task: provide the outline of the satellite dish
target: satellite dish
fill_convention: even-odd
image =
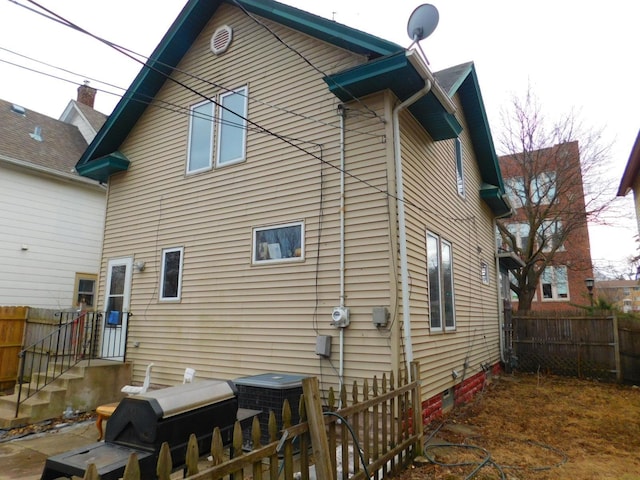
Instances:
[[[439,19],[439,13],[435,6],[428,4],[423,4],[416,8],[411,15],[408,22],[407,29],[408,35],[413,42],[418,42],[432,34],[437,26]]]

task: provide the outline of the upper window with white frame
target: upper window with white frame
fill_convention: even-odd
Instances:
[[[304,222],[296,222],[294,223],[262,227],[257,227],[253,229],[253,246],[252,263],[258,264],[304,260]]]
[[[216,167],[240,162],[244,161],[246,148],[247,106],[247,87],[242,88],[220,95],[219,120]]]
[[[430,326],[432,331],[441,331],[444,325],[444,330],[455,330],[454,290],[453,285],[453,269],[452,248],[451,244],[433,233],[427,232],[427,267],[430,316]]]
[[[215,159],[215,166],[219,167],[244,161],[246,156],[247,99],[249,90],[246,86],[219,95],[216,110],[214,101],[207,101],[196,104],[190,108],[190,121],[186,173],[190,174],[210,170],[214,162],[214,138],[216,138]],[[213,115],[217,110],[217,116]]]
[[[564,251],[565,249],[562,241],[563,233],[562,220],[551,220],[549,221],[543,221],[538,230],[538,241],[542,246],[542,250],[546,252],[554,250],[559,251]]]
[[[165,301],[179,301],[181,298],[181,288],[183,265],[183,261],[184,247],[171,248],[163,249],[162,254],[160,296],[160,300]]]
[[[459,195],[463,197],[465,196],[464,177],[463,157],[462,150],[462,144],[460,138],[455,138],[455,151],[456,167],[456,171],[457,191]]]
[[[569,299],[569,294],[567,268],[566,266],[550,266],[545,268],[541,276],[541,280],[542,296],[543,300],[565,300]]]

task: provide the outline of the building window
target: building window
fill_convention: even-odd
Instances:
[[[481,276],[481,280],[484,285],[489,285],[490,281],[490,277],[488,264],[486,262],[482,261],[480,265]]]
[[[509,199],[509,201],[513,208],[520,208],[524,206],[527,202],[527,198],[526,193],[524,186],[524,182],[523,177],[514,177],[505,179],[505,189]]]
[[[544,205],[549,204],[555,201],[556,193],[556,176],[555,172],[547,172],[536,175],[531,182],[531,199],[534,204]]]
[[[530,225],[527,223],[511,223],[507,225],[507,229],[512,236],[514,237],[515,241],[515,245],[512,245],[513,251],[517,248],[521,250],[526,250],[529,241],[530,229]]]
[[[427,263],[429,287],[430,326],[433,331],[442,330],[444,324],[445,330],[451,330],[455,329],[454,295],[453,287],[452,254],[452,248],[450,243],[442,239],[437,235],[427,232]]]
[[[188,150],[187,173],[194,173],[210,169],[212,165],[214,120],[213,117],[213,103],[209,101],[191,107],[190,112],[190,120]]]
[[[219,95],[217,117],[214,118],[214,101],[206,101],[193,106],[190,110],[190,121],[186,173],[191,174],[211,169],[214,155],[214,128],[217,123],[216,160],[214,164],[218,167],[244,161],[246,151],[247,103],[248,91],[247,86]]]
[[[75,278],[74,296],[75,302],[75,306],[85,309],[93,309],[95,306],[95,299],[97,279],[97,275],[93,274],[88,274],[76,273]]]
[[[161,294],[160,300],[169,301],[173,301],[180,300],[181,296],[181,287],[183,263],[183,247],[163,249],[162,254],[162,266],[160,290]]]
[[[546,267],[541,275],[542,297],[545,300],[563,300],[569,298],[567,268],[566,266],[556,266],[554,267]]]
[[[564,251],[564,247],[562,244],[562,238],[563,234],[562,227],[562,222],[558,219],[553,221],[543,221],[538,230],[538,241],[541,246],[543,251],[546,252],[554,250],[559,251]]]
[[[243,161],[245,158],[246,134],[247,98],[247,86],[240,89],[221,95],[220,100],[219,114],[220,124],[218,130],[217,167]]]
[[[253,233],[253,263],[258,264],[289,261],[297,261],[304,260],[304,222],[293,223],[266,227],[254,228]]]
[[[457,191],[460,196],[464,197],[465,193],[464,184],[464,172],[463,165],[462,144],[459,138],[455,138],[455,147],[456,169]]]

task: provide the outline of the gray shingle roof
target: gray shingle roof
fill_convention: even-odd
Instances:
[[[24,115],[12,111],[12,103],[0,99],[0,157],[26,162],[60,171],[68,174],[74,172],[74,166],[86,148],[87,144],[77,127],[55,119],[31,110],[25,109]],[[42,141],[35,140],[30,134],[34,133],[36,127],[40,127],[40,134]]]

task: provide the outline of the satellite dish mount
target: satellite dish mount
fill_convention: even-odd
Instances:
[[[437,8],[433,5],[429,4],[423,4],[416,8],[411,15],[408,21],[407,28],[408,35],[412,42],[409,48],[417,44],[428,65],[429,63],[426,56],[419,43],[423,39],[431,35],[438,25],[439,15]]]

